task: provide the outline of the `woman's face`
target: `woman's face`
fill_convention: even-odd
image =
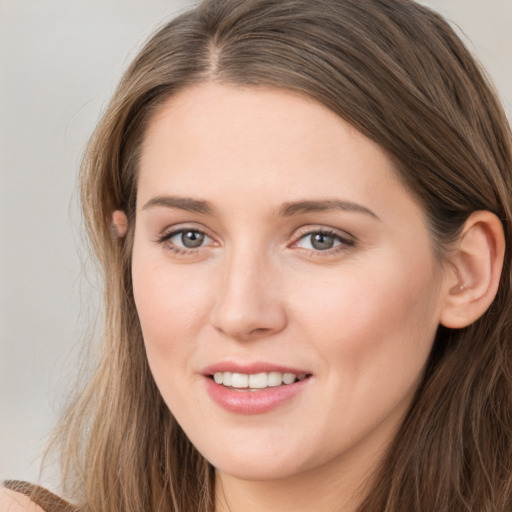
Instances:
[[[417,202],[398,181],[386,153],[325,107],[307,98],[285,90],[237,87],[208,83],[186,89],[168,101],[150,123],[141,155],[133,260],[134,293],[151,370],[163,398],[193,444],[221,472],[244,479],[276,479],[326,467],[362,471],[376,461],[396,431],[421,380],[440,317],[446,285],[441,265],[435,260],[424,216]]]

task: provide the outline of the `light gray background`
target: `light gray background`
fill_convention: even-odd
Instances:
[[[154,28],[192,2],[182,0],[0,0],[0,478],[15,478],[38,481],[39,455],[65,401],[77,370],[78,347],[99,293],[82,272],[83,247],[76,194],[76,175],[83,148],[120,75],[142,43]],[[439,10],[460,27],[469,46],[488,69],[512,119],[512,0],[430,0],[425,2]]]

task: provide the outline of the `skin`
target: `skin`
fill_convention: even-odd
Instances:
[[[385,152],[325,107],[307,98],[285,90],[237,87],[208,82],[182,91],[163,106],[147,128],[140,165],[133,256],[134,293],[151,369],[162,396],[192,442],[217,470],[217,510],[354,511],[360,501],[365,482],[401,424],[422,376],[453,280],[434,257],[424,215],[418,202],[402,187]],[[311,376],[303,390],[287,402],[264,414],[246,415],[225,411],[206,394],[204,367],[225,360],[243,363],[261,361],[305,369]],[[282,216],[283,204],[304,201],[346,201],[359,206],[359,210],[298,211]],[[185,198],[209,202],[211,212],[192,211],[153,199],[162,197]],[[195,249],[184,248],[179,228],[206,233],[203,244]],[[332,231],[335,247],[331,250],[314,249],[310,233]]]
[[[8,489],[2,488],[4,489],[0,489],[0,510],[3,512],[44,512],[43,509],[31,501],[29,497]]]

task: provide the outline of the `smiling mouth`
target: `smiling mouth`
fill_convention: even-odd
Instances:
[[[208,377],[212,378],[218,384],[229,389],[244,391],[255,391],[270,388],[276,388],[282,386],[286,386],[306,379],[312,375],[308,374],[301,374],[274,372],[262,372],[253,374],[249,374],[232,372],[216,372]]]

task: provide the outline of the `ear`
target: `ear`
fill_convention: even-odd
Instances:
[[[111,228],[112,238],[116,239],[119,238],[123,238],[126,234],[128,226],[128,220],[126,215],[124,211],[120,210],[116,210],[112,213]]]
[[[487,211],[477,211],[470,215],[464,226],[455,248],[450,257],[450,267],[447,277],[447,291],[441,314],[440,323],[449,328],[462,328],[468,326],[484,314],[494,299],[498,289],[502,269],[505,250],[505,242],[502,224],[496,215]]]

